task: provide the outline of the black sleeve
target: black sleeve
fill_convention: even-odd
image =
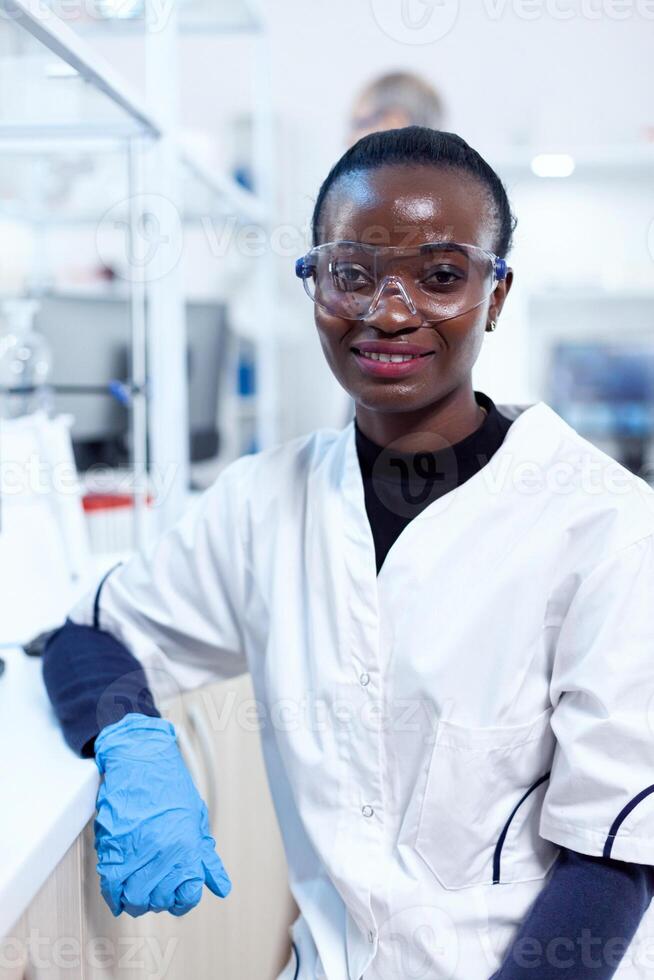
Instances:
[[[126,713],[134,712],[159,717],[143,668],[130,651],[110,633],[96,627],[79,625],[68,619],[49,639],[43,652],[43,674],[46,688],[67,742],[76,754],[87,757],[93,757],[95,738],[104,727],[122,719]]]
[[[508,951],[501,967],[491,980],[579,980],[610,980],[614,975],[654,895],[654,867],[591,856],[563,849],[550,876],[521,926]]]

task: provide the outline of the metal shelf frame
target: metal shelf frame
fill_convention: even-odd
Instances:
[[[257,223],[261,223],[265,220],[266,212],[263,202],[259,197],[240,185],[232,178],[225,174],[210,171],[205,165],[196,160],[186,151],[182,151],[180,155],[182,164],[197,182],[202,185],[219,204],[223,213],[232,213],[244,219]],[[221,206],[227,204],[227,211]]]
[[[161,136],[162,128],[153,115],[112,67],[94,51],[90,45],[61,20],[41,0],[0,0],[0,15],[21,27],[94,88],[103,94],[116,106],[124,112],[127,127],[118,126],[115,131],[103,124],[98,124],[97,128],[85,123],[78,125],[6,125],[0,124],[0,137],[78,137],[114,135],[118,137],[135,135],[135,130],[142,135],[155,138]]]
[[[211,172],[182,147],[179,137],[177,54],[181,31],[176,7],[162,31],[145,31],[146,96],[140,99],[109,62],[95,51],[91,41],[75,32],[41,0],[0,0],[0,19],[9,18],[119,110],[117,121],[94,120],[62,123],[14,120],[0,121],[0,146],[7,152],[49,153],[74,148],[120,151],[127,169],[127,235],[131,256],[139,253],[142,218],[154,211],[164,243],[179,232],[167,226],[166,213],[146,198],[179,201],[181,168],[186,168],[221,215],[231,214],[269,230],[273,191],[271,170],[274,146],[266,34],[258,20],[257,0],[243,0],[244,9],[250,10],[256,47],[254,63],[256,97],[254,106],[256,194],[249,192],[226,174]],[[160,473],[174,470],[163,502],[157,509],[157,531],[175,522],[188,497],[189,467],[186,416],[187,388],[183,354],[185,341],[183,289],[178,268],[165,270],[165,245],[159,271],[145,277],[133,276],[128,284],[131,308],[133,382],[139,391],[132,400],[132,465],[135,481],[135,544],[145,549],[142,518],[146,500],[147,462]],[[256,321],[266,327],[257,346],[258,393],[256,416],[259,449],[277,442],[276,344],[273,327],[267,323],[275,309],[273,256],[263,256],[253,299]],[[24,215],[35,222],[48,223],[47,213]],[[75,223],[76,217],[61,217],[61,224]],[[81,220],[97,220],[98,215],[84,214]],[[52,216],[52,225],[58,225],[60,216]]]
[[[182,218],[185,224],[198,222],[207,217],[214,216],[222,217],[235,216],[244,222],[259,224],[265,220],[265,212],[262,201],[254,194],[240,185],[230,175],[211,171],[188,152],[180,149],[179,156],[183,170],[202,190],[208,207],[199,214],[190,206],[183,209]],[[38,138],[3,137],[0,131],[1,150],[7,156],[35,156],[65,154],[75,150],[97,154],[123,152],[129,140],[112,136],[64,139],[58,129],[57,138],[51,139],[42,136]],[[65,212],[58,212],[46,207],[31,210],[5,203],[0,205],[0,214],[12,219],[22,219],[29,223],[50,228],[54,227],[87,226],[96,224],[104,212],[104,208],[73,209],[67,208]]]

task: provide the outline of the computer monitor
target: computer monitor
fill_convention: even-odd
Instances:
[[[54,386],[79,385],[107,388],[106,393],[56,392],[54,405],[57,412],[70,413],[74,418],[72,437],[78,468],[84,470],[97,463],[118,466],[128,466],[129,459],[127,438],[130,413],[107,391],[112,380],[126,380],[129,376],[131,326],[129,300],[123,296],[54,294],[40,297],[40,307],[34,325],[49,341],[53,354],[52,382]],[[189,447],[192,462],[210,458],[217,454],[219,446],[218,402],[226,360],[228,336],[226,309],[223,304],[210,301],[193,301],[186,305],[187,350],[189,385]]]
[[[585,437],[597,442],[610,441],[615,444],[617,456],[635,472],[640,472],[644,464],[648,444],[654,437],[654,343],[592,343],[564,342],[553,346],[548,378],[548,399],[552,407]]]

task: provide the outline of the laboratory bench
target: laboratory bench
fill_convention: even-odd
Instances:
[[[3,806],[0,815],[0,936],[8,935],[18,916],[28,905],[79,835],[93,814],[99,779],[94,761],[78,759],[65,743],[50,707],[41,675],[40,659],[26,656],[21,648],[2,649],[5,670],[0,682],[0,784],[3,788]]]
[[[114,919],[100,894],[93,843],[93,819],[99,776],[94,761],[79,758],[67,747],[47,698],[38,657],[30,657],[19,647],[1,649],[7,667],[0,679],[0,783],[4,803],[0,815],[0,980],[70,980],[110,980],[114,978],[183,980],[215,976],[218,963],[224,980],[274,980],[290,955],[289,925],[298,913],[289,891],[281,840],[267,784],[257,731],[246,731],[236,723],[238,703],[253,696],[248,675],[185,694],[162,707],[162,713],[175,724],[182,753],[207,804],[218,849],[235,886],[227,900],[218,899],[205,889],[201,904],[184,917],[150,913],[135,920],[124,914]],[[212,720],[220,717],[228,697],[230,721],[218,732]]]

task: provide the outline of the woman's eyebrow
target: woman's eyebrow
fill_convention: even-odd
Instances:
[[[466,247],[453,241],[445,241],[439,242],[427,243],[419,246],[419,254],[428,253],[434,251],[456,251],[465,254],[466,252]]]

